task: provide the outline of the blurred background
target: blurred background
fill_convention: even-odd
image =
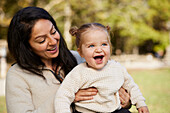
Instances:
[[[18,10],[24,7],[31,6],[36,6],[41,7],[47,10],[53,17],[56,21],[57,25],[64,37],[70,50],[76,50],[75,42],[75,38],[70,36],[69,31],[70,27],[75,26],[79,27],[81,25],[85,23],[97,22],[111,27],[110,35],[113,48],[112,51],[112,58],[116,60],[126,67],[136,82],[139,86],[145,98],[151,113],[170,113],[170,108],[167,106],[170,105],[170,83],[169,85],[170,77],[170,0],[1,0],[0,3],[0,113],[6,113],[5,100],[5,80],[6,72],[10,66],[14,62],[13,60],[8,52],[7,43],[6,44],[8,26],[11,19]],[[138,112],[134,106],[130,110],[134,113]]]

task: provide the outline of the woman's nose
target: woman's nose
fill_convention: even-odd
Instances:
[[[55,45],[57,40],[52,36],[49,36],[49,45]]]

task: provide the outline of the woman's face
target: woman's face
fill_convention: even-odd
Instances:
[[[46,63],[51,62],[52,58],[54,58],[58,56],[59,52],[59,44],[60,36],[58,32],[55,28],[51,21],[45,19],[41,19],[37,21],[32,29],[32,32],[31,37],[29,41],[29,43],[33,52],[39,56],[40,56],[41,60],[46,64]]]

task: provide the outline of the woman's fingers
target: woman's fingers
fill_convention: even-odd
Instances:
[[[130,100],[130,96],[124,88],[120,88],[119,93],[120,100],[121,102],[121,106],[124,108],[130,108],[131,106]]]
[[[149,113],[149,110],[147,106],[142,107],[138,108],[138,113]]]
[[[87,89],[83,89],[79,90],[80,95],[83,96],[93,96],[97,94],[98,90],[95,88],[85,88]]]
[[[125,102],[120,96],[120,100],[122,106],[123,104],[124,106]]]
[[[93,99],[93,96],[76,96],[74,102],[82,101],[86,100],[90,100]]]
[[[75,94],[75,98],[74,102],[86,100],[90,100],[94,98],[92,97],[97,94],[97,89],[95,88],[89,88],[85,89],[81,89]]]

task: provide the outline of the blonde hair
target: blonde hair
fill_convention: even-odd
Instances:
[[[85,33],[89,31],[87,30],[98,29],[105,31],[108,36],[108,39],[110,47],[110,52],[112,52],[112,48],[110,38],[109,31],[110,33],[110,27],[109,26],[105,26],[99,23],[88,23],[87,24],[83,24],[83,25],[79,27],[81,28],[76,27],[72,27],[69,31],[71,35],[76,37],[76,44],[77,48],[81,48],[82,41],[81,38],[84,32]]]

